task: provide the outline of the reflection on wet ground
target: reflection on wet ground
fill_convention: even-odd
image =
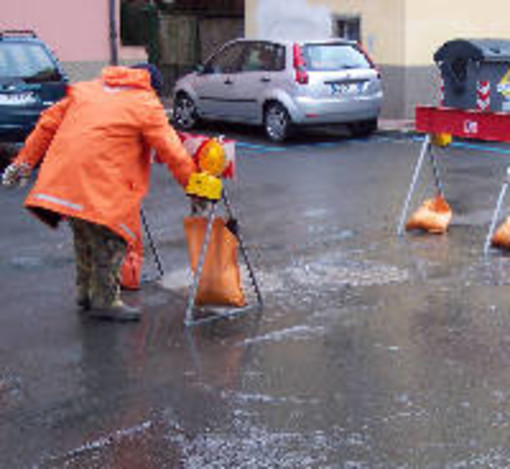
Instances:
[[[27,251],[0,259],[0,265],[16,266],[12,294],[5,292],[6,310],[18,312],[1,317],[2,339],[0,343],[0,438],[9,450],[2,457],[7,467],[78,468],[329,468],[334,469],[501,468],[510,466],[508,435],[510,423],[510,320],[508,296],[510,257],[498,251],[482,256],[486,224],[491,214],[492,199],[465,204],[447,236],[396,235],[396,220],[405,185],[400,183],[401,191],[385,190],[387,182],[375,184],[373,177],[398,177],[387,159],[372,162],[364,174],[366,191],[359,200],[351,197],[330,204],[332,194],[337,194],[339,173],[331,181],[335,185],[323,187],[331,161],[326,154],[315,165],[307,160],[310,176],[324,175],[320,187],[311,184],[308,208],[305,199],[293,198],[293,204],[284,203],[293,186],[282,189],[277,179],[279,165],[263,169],[254,161],[251,166],[253,183],[279,186],[282,202],[256,216],[265,200],[243,203],[256,225],[245,230],[265,302],[265,310],[188,329],[182,324],[190,276],[184,256],[176,254],[183,236],[178,227],[157,234],[172,257],[163,280],[146,284],[141,292],[126,294],[127,301],[143,304],[145,314],[141,324],[118,327],[93,321],[76,314],[65,294],[71,295],[73,285],[65,280],[72,270],[67,251],[45,253],[40,260]],[[20,282],[36,282],[46,257],[53,259],[47,271],[55,273],[48,285],[37,285],[19,301]],[[360,160],[372,158],[375,149],[366,144],[363,151],[343,166],[354,171]],[[409,150],[403,142],[385,144],[392,155]],[[19,346],[12,334],[22,337],[26,345]],[[345,174],[344,187],[348,193],[350,177]],[[449,184],[455,201],[457,186]],[[301,174],[294,178],[301,183],[307,176]]]

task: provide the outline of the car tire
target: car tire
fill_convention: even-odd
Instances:
[[[197,110],[194,102],[186,93],[181,93],[176,96],[173,107],[173,113],[172,120],[177,129],[189,130],[195,127],[198,122]]]
[[[370,135],[376,131],[378,127],[378,122],[376,118],[357,122],[348,125],[352,135],[358,137],[365,137]]]
[[[277,102],[272,102],[267,105],[264,110],[264,127],[267,138],[274,142],[282,142],[290,137],[292,130],[292,123],[288,112],[283,105]]]
[[[6,143],[0,142],[0,173],[10,164],[11,164],[14,158],[22,147],[22,144]]]

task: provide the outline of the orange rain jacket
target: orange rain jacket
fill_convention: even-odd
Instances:
[[[71,216],[106,226],[126,240],[132,246],[140,237],[140,204],[148,189],[151,163],[149,148],[155,148],[160,161],[166,164],[177,181],[185,187],[192,172],[196,170],[195,164],[185,149],[176,133],[169,124],[163,108],[150,84],[150,75],[146,70],[123,67],[105,67],[100,79],[70,86],[66,97],[45,111],[14,162],[27,163],[33,168],[42,160],[36,183],[25,201],[25,206],[50,225],[56,227],[62,216]]]

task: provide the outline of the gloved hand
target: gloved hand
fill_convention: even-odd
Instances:
[[[190,197],[191,207],[191,214],[197,216],[201,216],[205,215],[208,211],[209,209],[209,205],[211,202],[204,198],[195,196],[188,196]]]
[[[12,163],[5,169],[2,175],[2,184],[7,187],[11,187],[17,184],[22,187],[27,183],[30,176],[31,169],[29,165],[25,163],[19,164]]]

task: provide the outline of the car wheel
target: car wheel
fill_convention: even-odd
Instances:
[[[292,123],[289,115],[284,106],[276,102],[274,102],[267,105],[264,112],[264,126],[267,137],[272,141],[277,142],[281,142],[288,138],[291,134]]]
[[[22,146],[22,144],[10,143],[6,143],[0,142],[0,173],[11,163],[14,158],[18,153]]]
[[[377,119],[371,119],[353,123],[348,126],[352,134],[353,135],[359,137],[369,136],[377,130],[378,124]]]
[[[193,101],[188,95],[182,93],[176,96],[173,108],[173,121],[177,128],[185,130],[189,130],[196,126],[198,119],[196,107]]]

